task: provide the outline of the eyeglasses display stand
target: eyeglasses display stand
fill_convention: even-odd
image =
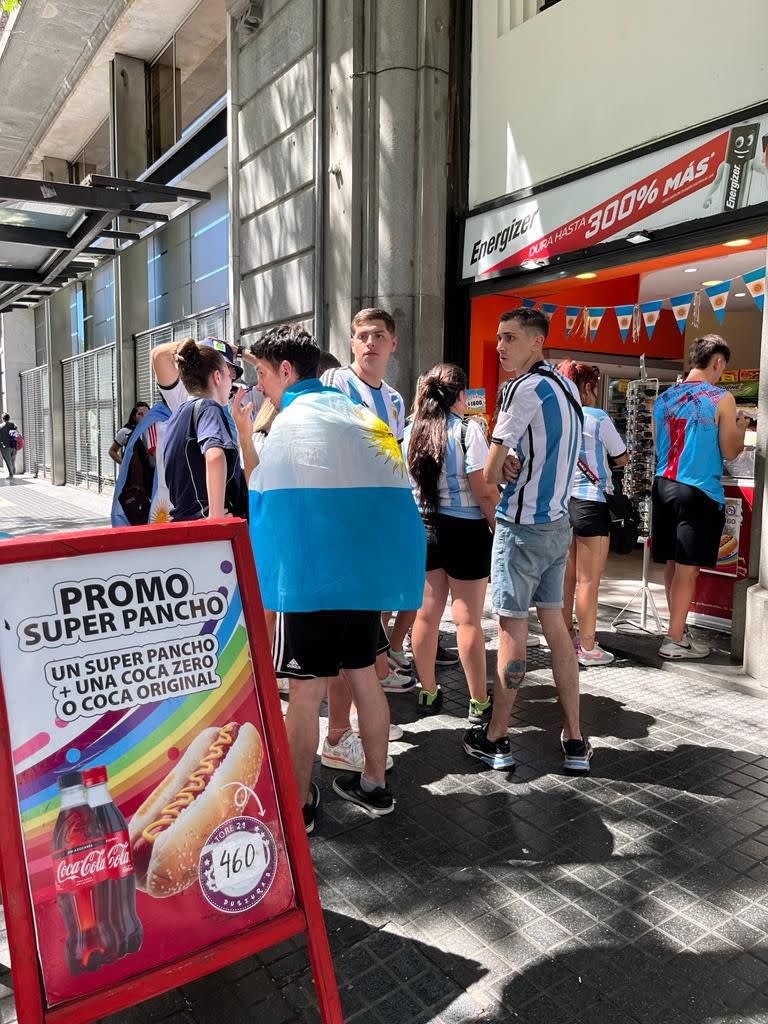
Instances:
[[[639,509],[639,539],[643,543],[642,584],[610,624],[614,632],[623,624],[657,635],[663,635],[664,631],[657,607],[649,584],[650,562],[650,541],[652,512],[651,493],[656,465],[655,446],[652,430],[653,406],[659,392],[659,378],[646,378],[644,360],[641,357],[640,378],[629,383],[627,390],[626,415],[627,419],[626,438],[628,461],[624,475],[624,492]],[[631,617],[630,613],[639,600],[639,619]],[[655,628],[649,628],[649,618],[653,620]]]

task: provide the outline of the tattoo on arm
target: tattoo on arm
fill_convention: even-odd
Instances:
[[[526,670],[526,662],[523,660],[511,660],[506,663],[503,670],[502,677],[504,683],[507,688],[517,690],[521,686],[525,676]]]

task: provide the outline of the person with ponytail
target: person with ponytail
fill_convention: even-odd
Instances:
[[[458,650],[470,692],[469,722],[480,723],[491,716],[491,700],[487,692],[485,641],[480,623],[490,571],[491,550],[498,490],[483,481],[483,468],[489,451],[484,430],[476,418],[465,420],[467,377],[462,369],[452,364],[437,364],[418,381],[412,421],[405,433],[404,452],[414,494],[427,530],[426,581],[422,606],[419,610],[412,630],[412,649],[420,682],[417,711],[422,714],[436,714],[442,706],[442,693],[436,681],[435,664],[440,622],[450,592],[453,618],[457,628]]]
[[[609,415],[597,406],[599,367],[569,359],[559,363],[557,371],[572,381],[579,390],[584,416],[584,424],[578,461],[569,503],[569,512],[573,535],[565,571],[563,612],[567,626],[573,638],[579,663],[586,667],[611,664],[615,656],[600,647],[596,640],[597,609],[600,583],[608,556],[611,526],[611,518],[605,496],[613,492],[612,469],[627,462],[626,447]],[[577,639],[573,627],[574,597],[579,631]]]
[[[171,516],[172,521],[221,518],[228,515],[247,516],[247,495],[237,444],[233,437],[225,411],[233,382],[239,374],[234,351],[225,341],[208,337],[199,343],[188,337],[176,350],[175,359],[181,385],[191,398],[177,407],[167,424],[164,449],[165,473],[172,507]]]

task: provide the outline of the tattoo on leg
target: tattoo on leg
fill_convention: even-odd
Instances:
[[[526,664],[524,660],[509,660],[503,670],[502,678],[505,684],[509,689],[517,690],[521,686],[525,676],[526,670]]]

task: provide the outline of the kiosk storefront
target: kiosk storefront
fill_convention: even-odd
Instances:
[[[768,211],[768,115],[763,113],[686,134],[610,165],[475,209],[465,222],[461,287],[468,289],[470,305],[469,379],[489,420],[493,417],[496,392],[503,379],[494,350],[499,313],[519,305],[538,306],[551,317],[548,357],[554,362],[568,356],[599,365],[601,372],[600,401],[622,431],[626,425],[626,387],[638,374],[642,356],[649,377],[658,378],[661,390],[686,371],[686,354],[693,339],[707,332],[721,333],[732,345],[733,357],[725,384],[733,390],[739,404],[756,413],[764,297]],[[701,625],[730,629],[734,600],[743,602],[743,589],[735,584],[748,576],[755,447],[731,467],[726,490],[731,507],[724,564],[702,579],[694,621]],[[642,559],[638,556],[610,563],[602,599],[621,608],[636,587]],[[650,581],[663,606],[661,575]]]

